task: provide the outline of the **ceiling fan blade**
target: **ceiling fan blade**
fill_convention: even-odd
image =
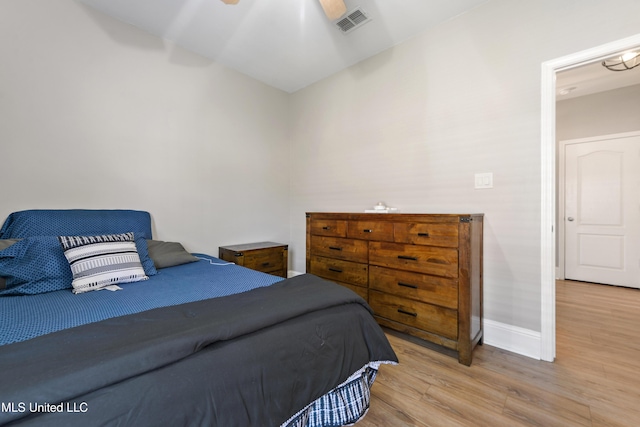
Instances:
[[[346,13],[346,6],[343,0],[319,0],[324,11],[328,19],[335,20],[339,18]]]
[[[223,3],[228,4],[236,4],[240,1],[238,0],[221,0]]]

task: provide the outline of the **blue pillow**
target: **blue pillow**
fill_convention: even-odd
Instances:
[[[72,288],[72,273],[57,236],[35,236],[25,238],[0,251],[0,276],[5,279],[4,289],[0,289],[0,295],[30,295]],[[134,233],[136,247],[146,276],[158,274],[153,262],[149,256],[146,240],[142,234]]]
[[[143,234],[134,231],[134,236],[136,248],[144,271],[147,276],[151,276],[157,274],[157,270],[155,266],[154,262],[151,258],[148,251],[148,244]]]
[[[72,288],[72,273],[59,241],[56,236],[38,236],[25,238],[10,246],[0,252],[0,275],[6,279],[6,289],[0,290],[0,295],[25,295],[36,294]]]
[[[28,210],[11,213],[0,229],[0,239],[8,239],[25,238],[37,236],[56,236],[62,235],[89,236],[134,232],[136,245],[145,274],[149,276],[157,274],[153,261],[149,256],[147,246],[146,239],[151,239],[151,220],[150,215],[147,211],[125,210],[95,210],[71,209],[69,210]]]

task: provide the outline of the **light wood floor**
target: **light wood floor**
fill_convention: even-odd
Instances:
[[[557,357],[554,363],[538,361],[485,345],[476,347],[472,367],[461,366],[455,359],[388,334],[391,343],[399,357],[400,366],[382,366],[372,389],[371,410],[356,426],[489,426],[493,427],[536,426],[608,426],[640,426],[640,290],[558,280],[556,294]]]

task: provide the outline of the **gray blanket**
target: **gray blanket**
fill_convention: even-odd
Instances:
[[[308,404],[346,380],[351,374],[371,361],[397,361],[396,356],[364,301],[349,290],[311,275],[302,275],[270,286],[231,296],[157,309],[73,328],[22,342],[0,347],[0,370],[2,377],[0,388],[0,424],[23,425],[184,425],[259,426],[279,425]]]

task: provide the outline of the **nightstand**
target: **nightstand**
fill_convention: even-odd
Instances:
[[[219,258],[223,260],[233,262],[237,264],[251,269],[286,278],[288,267],[288,245],[274,242],[258,242],[253,243],[223,246],[219,247]]]

